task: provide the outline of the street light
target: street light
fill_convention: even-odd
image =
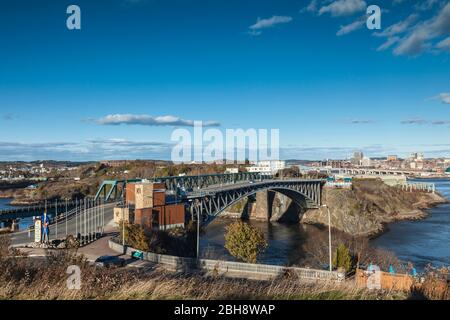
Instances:
[[[331,239],[331,217],[329,207],[325,204],[326,205],[322,205],[322,207],[326,207],[327,208],[328,218],[328,229],[329,247],[329,271],[332,271],[332,256]]]
[[[199,260],[200,256],[199,257],[200,249],[200,213],[198,210],[197,217],[197,245],[196,249],[197,253],[197,260]]]

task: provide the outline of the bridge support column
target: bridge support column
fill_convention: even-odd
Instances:
[[[250,219],[253,219],[265,221],[269,221],[272,215],[272,207],[275,194],[274,192],[270,191],[262,191],[257,193],[256,194],[256,204],[255,211],[251,213],[250,214]]]

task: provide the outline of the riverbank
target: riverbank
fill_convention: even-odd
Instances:
[[[395,222],[409,220],[418,220],[426,218],[429,214],[428,210],[442,204],[449,203],[448,199],[438,193],[431,193],[416,191],[407,191],[384,184],[381,180],[371,179],[354,179],[352,190],[336,189],[324,189],[323,196],[323,203],[327,204],[330,211],[332,227],[353,236],[364,237],[375,237],[380,235],[385,231],[388,224]],[[328,215],[327,208],[319,208],[321,209],[308,210],[304,213],[301,222],[306,224],[321,225],[328,226]]]

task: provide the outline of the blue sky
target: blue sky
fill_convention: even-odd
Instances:
[[[201,120],[216,128],[280,128],[281,157],[303,159],[345,158],[359,148],[371,156],[404,155],[421,150],[428,156],[450,156],[450,2],[440,0],[414,1],[410,0],[378,1],[348,0],[284,1],[252,0],[179,1],[167,0],[92,0],[88,1],[7,0],[0,2],[0,160],[66,159],[73,160],[154,158],[168,160],[171,148],[170,133],[179,126],[189,129],[193,120]],[[382,30],[368,30],[365,24],[367,5],[376,4],[382,8]],[[66,25],[66,7],[76,3],[81,9],[81,30],[67,30]]]

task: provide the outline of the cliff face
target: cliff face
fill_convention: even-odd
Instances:
[[[381,181],[372,179],[368,180],[360,179],[353,182],[353,190],[337,189],[324,189],[323,194],[323,203],[329,206],[331,217],[331,226],[354,236],[368,236],[377,234],[383,231],[385,223],[401,220],[418,219],[426,217],[427,213],[424,209],[448,201],[438,194],[419,192],[413,192],[403,191],[397,188],[388,186]],[[309,210],[304,213],[300,222],[310,224],[317,224],[328,225],[328,216],[326,207],[315,210]]]

